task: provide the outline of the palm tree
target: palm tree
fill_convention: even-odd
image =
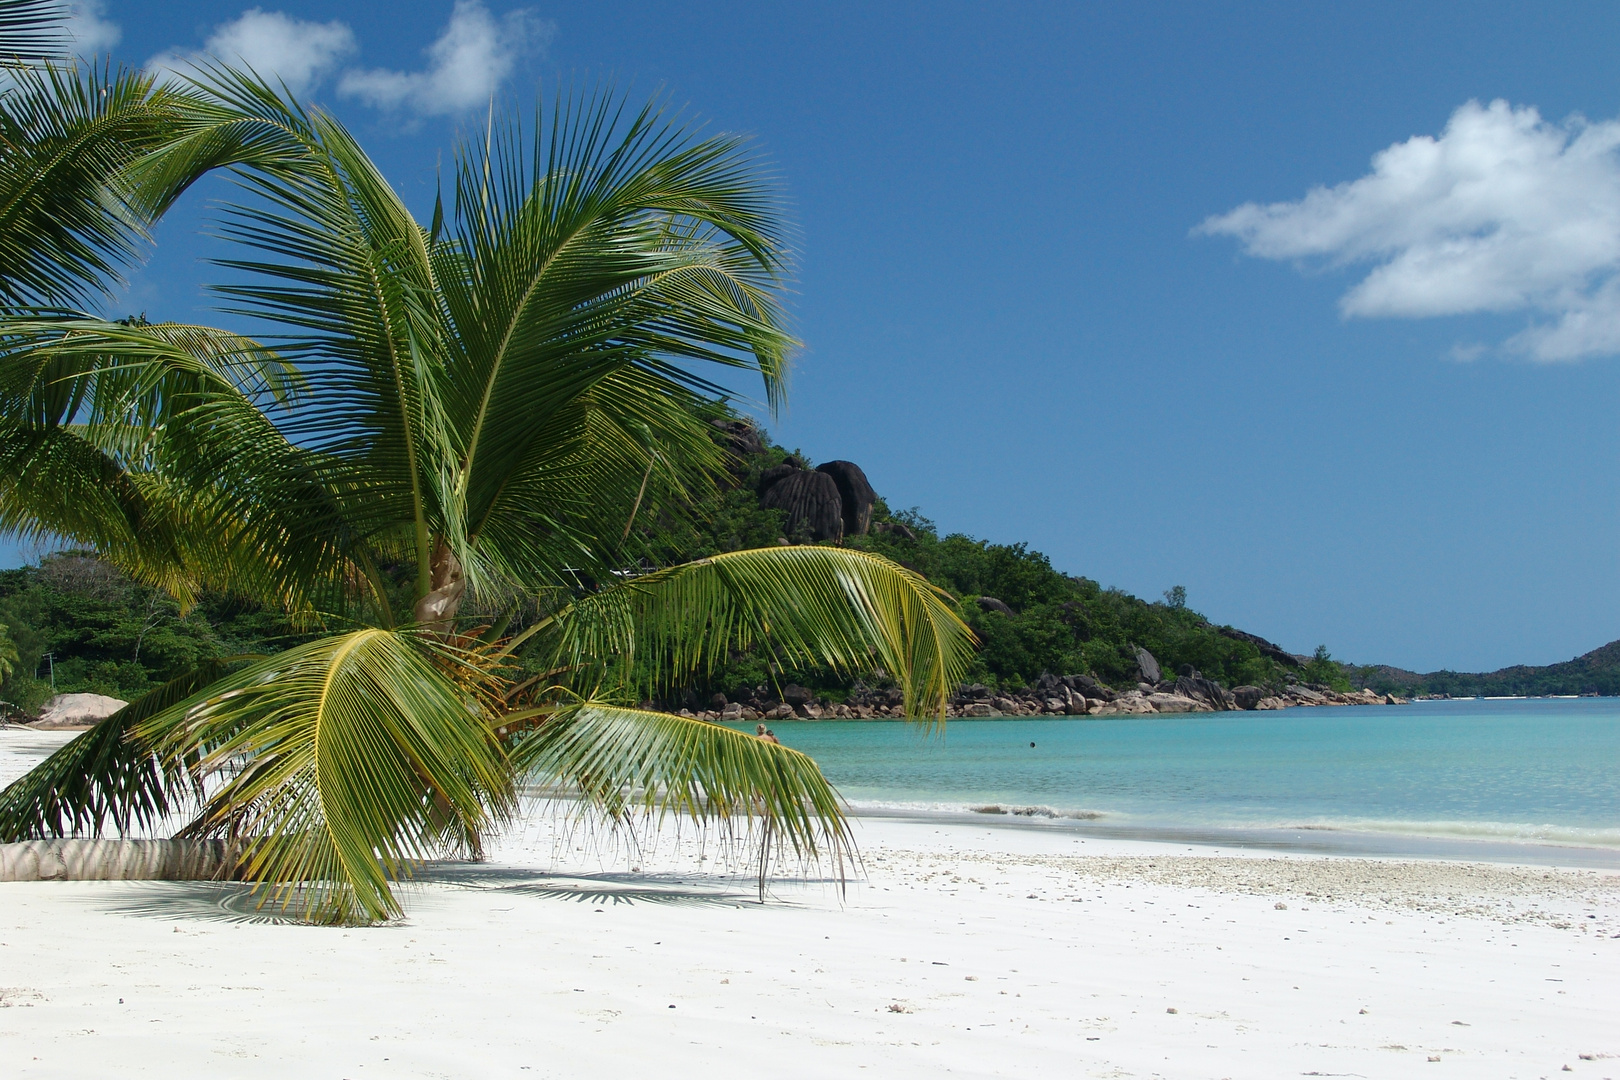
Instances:
[[[517,811],[519,785],[535,780],[577,790],[580,806],[620,824],[677,812],[732,830],[804,858],[843,857],[850,839],[837,796],[808,757],[719,726],[634,707],[634,703],[756,645],[786,664],[893,673],[914,712],[940,715],[973,641],[947,598],[914,573],[863,552],[821,546],[742,551],[647,573],[632,570],[637,513],[674,513],[725,464],[695,406],[719,389],[702,370],[727,367],[761,376],[768,402],[781,400],[792,343],[777,298],[787,263],[774,186],[734,136],[701,137],[653,105],[634,112],[607,95],[560,100],[532,139],[517,121],[490,122],[482,143],[461,148],[450,186],[423,227],[340,123],[223,67],[184,91],[162,140],[120,169],[111,186],[134,222],[154,219],[206,172],[230,169],[245,195],[224,211],[223,232],[243,253],[220,261],[234,276],[216,292],[260,333],[253,338],[200,326],[105,321],[78,313],[11,310],[0,335],[0,523],[11,531],[69,538],[187,602],[201,588],[226,589],[276,606],[321,635],[275,656],[243,658],[192,673],[109,718],[0,795],[0,838],[151,828],[177,809],[193,812],[181,837],[225,840],[248,876],[323,919],[386,918],[400,911],[390,883],[428,856],[480,850],[481,837]],[[509,619],[524,601],[540,610],[519,634]]]

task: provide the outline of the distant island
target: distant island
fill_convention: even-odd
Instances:
[[[1603,696],[1620,695],[1620,639],[1567,661],[1544,666],[1516,665],[1485,673],[1466,673],[1444,670],[1423,674],[1386,665],[1342,665],[1351,685],[1383,693],[1415,697],[1466,697]]]

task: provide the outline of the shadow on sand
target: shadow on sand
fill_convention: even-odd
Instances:
[[[303,923],[295,904],[285,907],[273,897],[265,900],[262,892],[250,884],[217,882],[126,881],[106,883],[108,891],[80,896],[80,901],[96,905],[111,914],[154,920],[265,925],[298,925]]]
[[[735,906],[758,904],[757,891],[746,877],[694,881],[687,876],[632,873],[561,874],[523,868],[474,863],[430,863],[401,885],[400,897],[408,910],[422,894],[414,886],[434,885],[525,896],[602,907],[610,905]],[[153,920],[265,925],[301,925],[296,901],[286,906],[249,884],[216,882],[128,881],[105,883],[107,888],[79,898],[111,914]],[[840,886],[836,878],[799,876],[774,879],[772,884]],[[794,903],[772,892],[768,902],[778,905]]]

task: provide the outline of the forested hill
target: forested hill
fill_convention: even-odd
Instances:
[[[715,440],[731,452],[729,472],[683,513],[646,514],[636,523],[643,567],[661,566],[736,549],[783,543],[837,543],[878,552],[917,571],[958,599],[960,612],[982,641],[969,680],[993,691],[1022,691],[1047,675],[1087,677],[1106,687],[1126,689],[1191,672],[1229,689],[1246,685],[1280,691],[1293,684],[1338,690],[1364,687],[1394,695],[1620,694],[1620,641],[1565,663],[1541,667],[1518,666],[1487,674],[1417,673],[1387,666],[1340,666],[1320,647],[1313,657],[1292,656],[1263,637],[1212,621],[1192,608],[1179,588],[1152,602],[1056,569],[1046,556],[1021,544],[995,544],[939,529],[916,509],[896,511],[872,489],[859,465],[844,461],[813,463],[770,442],[764,432],[719,405],[709,416]],[[274,613],[212,594],[186,614],[167,596],[133,582],[84,553],[46,557],[37,565],[0,573],[0,701],[30,713],[56,692],[87,691],[130,699],[208,658],[285,648],[302,637]],[[833,701],[860,689],[819,672],[774,669],[763,652],[740,655],[664,703],[690,705],[720,693],[733,700],[765,695],[765,688],[798,683]],[[864,689],[882,685],[882,673],[871,673]],[[1159,671],[1146,679],[1142,653]]]
[[[1191,671],[1224,686],[1282,687],[1297,682],[1348,690],[1343,674],[1322,650],[1314,661],[1292,656],[1261,637],[1214,623],[1188,605],[1181,589],[1152,602],[1055,569],[1047,557],[1020,544],[993,544],[960,534],[943,534],[916,510],[894,511],[870,486],[857,464],[833,461],[814,468],[803,456],[771,444],[761,431],[719,406],[710,417],[716,441],[732,452],[730,471],[686,512],[644,515],[637,523],[643,567],[667,565],[729,550],[790,542],[839,543],[881,553],[921,573],[958,599],[961,614],[983,641],[969,680],[993,691],[1019,691],[1047,675],[1088,676],[1102,685],[1133,690],[1144,677],[1142,651],[1158,669],[1149,682]],[[169,598],[80,553],[47,557],[35,566],[0,572],[0,699],[27,713],[55,692],[89,691],[129,699],[215,656],[279,650],[302,639],[274,613],[213,594],[186,614]],[[742,655],[665,702],[672,706],[723,693],[733,700],[793,682],[811,688],[824,699],[839,700],[859,689],[821,672],[776,669],[763,652]],[[864,689],[883,686],[882,673],[869,673]]]
[[[1045,555],[1022,544],[996,544],[940,530],[917,509],[898,510],[872,489],[858,463],[836,460],[814,465],[802,454],[771,444],[763,431],[721,409],[712,419],[717,436],[735,454],[731,478],[698,507],[692,525],[648,525],[644,532],[648,560],[653,566],[738,548],[784,542],[839,543],[877,552],[917,571],[958,599],[961,613],[982,641],[970,679],[992,689],[1013,691],[1034,685],[1041,675],[1087,675],[1112,688],[1134,688],[1144,678],[1139,651],[1148,651],[1164,677],[1172,680],[1189,668],[1228,688],[1244,685],[1279,688],[1296,682],[1350,689],[1340,670],[1322,649],[1316,658],[1295,657],[1260,636],[1214,622],[1189,606],[1184,589],[1169,589],[1161,600],[1147,601],[1088,578],[1059,572]],[[763,656],[741,657],[694,692],[716,691],[735,698],[734,690],[768,682],[773,677]],[[776,673],[777,679],[801,676],[819,686],[814,673]]]
[[[1516,665],[1486,673],[1463,673],[1444,670],[1423,674],[1383,665],[1345,666],[1345,674],[1355,686],[1406,696],[1493,696],[1620,695],[1620,641],[1615,641],[1568,661],[1544,666]]]

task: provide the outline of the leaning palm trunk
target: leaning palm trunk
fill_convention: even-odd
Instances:
[[[632,116],[607,99],[562,102],[532,142],[516,122],[499,127],[456,168],[452,207],[422,226],[343,126],[240,73],[219,69],[175,98],[165,140],[117,168],[101,189],[136,224],[153,219],[210,169],[233,169],[252,198],[226,211],[225,231],[247,254],[228,261],[246,280],[218,290],[233,307],[277,331],[276,349],[214,329],[12,308],[0,324],[0,531],[69,538],[185,601],[207,586],[255,599],[323,636],[283,652],[188,676],[81,736],[0,795],[0,841],[148,830],[178,813],[189,819],[178,839],[227,845],[237,873],[314,919],[373,920],[401,914],[393,885],[433,858],[470,856],[521,809],[516,794],[527,783],[562,785],[596,818],[634,829],[677,813],[804,860],[843,860],[853,849],[840,798],[809,757],[717,725],[627,706],[716,668],[736,649],[765,648],[783,664],[854,674],[882,668],[902,684],[911,713],[940,717],[973,643],[952,602],[911,571],[862,552],[807,546],[732,553],[624,581],[620,571],[638,560],[633,522],[676,518],[724,473],[725,453],[697,412],[720,389],[698,372],[719,367],[754,372],[772,405],[781,399],[791,347],[778,299],[787,264],[775,190],[733,136],[699,139],[651,106]],[[519,634],[470,626],[462,611],[525,600],[549,614]]]
[[[57,839],[0,844],[0,882],[123,880],[204,881],[234,880],[241,878],[241,858],[223,841],[108,839]]]

